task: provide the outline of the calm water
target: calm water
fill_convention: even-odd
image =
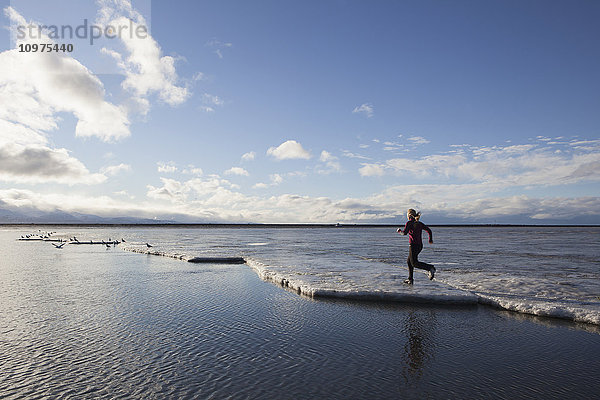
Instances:
[[[263,277],[279,282],[284,281],[290,286],[307,295],[323,295],[350,298],[380,298],[394,300],[417,300],[430,303],[461,302],[480,302],[515,311],[537,315],[557,317],[600,325],[600,228],[541,227],[459,227],[455,228],[434,228],[434,245],[427,245],[419,257],[423,260],[435,264],[438,270],[435,281],[430,282],[424,274],[417,274],[414,288],[401,284],[406,277],[407,237],[398,235],[393,228],[257,229],[204,229],[148,230],[132,236],[128,248],[148,250],[144,243],[151,239],[155,251],[168,254],[209,255],[244,255]]]
[[[593,325],[525,315],[478,305],[444,306],[311,299],[259,279],[248,265],[199,265],[168,258],[144,255],[98,245],[67,245],[60,251],[47,242],[20,242],[14,240],[29,229],[0,229],[0,398],[216,398],[482,398],[590,398],[600,392],[600,335]],[[300,257],[315,240],[327,236],[323,230],[145,229],[52,228],[65,236],[100,239],[123,237],[130,243],[149,242],[172,252],[239,253],[278,265],[280,260],[303,259],[287,269],[296,272],[307,265],[308,259],[322,255],[324,249],[313,246],[313,253]],[[376,243],[357,252],[357,245],[343,245],[354,232],[345,231],[325,246],[346,252],[393,265],[405,242]],[[423,259],[432,258],[445,245],[441,234],[435,251],[423,254]],[[322,270],[304,276],[317,280]]]

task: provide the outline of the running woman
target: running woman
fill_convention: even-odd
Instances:
[[[421,222],[419,221],[421,214],[413,209],[409,209],[407,212],[407,220],[404,229],[398,228],[397,232],[405,235],[409,234],[409,254],[407,260],[409,274],[408,279],[403,282],[412,285],[414,281],[413,276],[414,267],[428,271],[429,280],[433,280],[436,270],[433,265],[418,261],[418,254],[423,250],[422,235],[422,231],[425,230],[429,236],[429,243],[433,243],[433,237],[431,229]]]

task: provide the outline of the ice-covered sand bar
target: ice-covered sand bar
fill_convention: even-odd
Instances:
[[[407,272],[405,266],[400,263],[391,263],[343,252],[290,252],[273,249],[263,253],[249,252],[238,258],[245,260],[247,265],[253,269],[261,279],[274,283],[301,295],[317,298],[340,298],[353,300],[440,304],[483,304],[520,313],[571,320],[577,322],[600,325],[600,302],[595,299],[572,299],[567,296],[544,296],[539,294],[556,289],[557,285],[543,276],[528,280],[523,276],[500,275],[486,271],[466,273],[462,270],[440,264],[435,280],[429,281],[423,270],[415,270],[415,285],[404,285]],[[171,257],[186,261],[194,260],[194,256],[151,248],[137,244],[123,249],[145,254]],[[196,256],[205,259],[224,257],[220,248],[207,252],[195,252]],[[227,257],[231,256],[230,252],[224,252]]]
[[[429,280],[425,275],[415,272],[416,276],[415,285],[404,285],[405,271],[386,263],[338,255],[335,259],[325,256],[318,259],[310,257],[298,257],[291,266],[289,260],[283,260],[249,257],[237,257],[253,269],[261,279],[278,284],[299,294],[311,297],[332,297],[358,300],[389,301],[418,303],[451,304],[478,304],[478,296],[468,291],[457,289],[443,283]],[[168,257],[192,262],[196,259],[208,260],[213,258],[217,264],[222,257],[208,254],[201,257],[146,248],[146,246],[137,244],[122,247],[125,250],[144,254]],[[333,262],[337,268],[331,268]]]
[[[278,267],[271,265],[266,265],[257,260],[247,259],[247,263],[264,281],[270,281],[295,291],[300,294],[312,297],[331,297],[360,300],[408,302],[417,303],[456,304],[478,304],[478,296],[472,293],[451,287],[435,281],[429,281],[425,276],[419,278],[416,285],[408,285],[403,283],[405,277],[396,271],[388,272],[390,266],[381,262],[377,270],[382,271],[367,278],[350,273],[345,274],[333,273],[326,275],[320,274],[316,275],[297,272],[286,271],[287,267]]]
[[[246,263],[254,269],[263,280],[271,281],[293,290],[300,294],[312,297],[333,297],[360,300],[371,300],[439,304],[484,304],[506,310],[533,315],[571,320],[577,322],[600,325],[600,302],[586,302],[584,306],[580,302],[563,299],[536,297],[534,293],[526,292],[508,295],[507,291],[492,293],[476,289],[472,291],[461,287],[450,279],[446,278],[442,269],[441,278],[429,281],[421,270],[415,270],[415,285],[404,285],[405,271],[389,264],[375,261],[345,259],[341,261],[349,268],[339,268],[325,272],[323,268],[308,267],[304,269],[301,263],[292,267],[280,266],[271,264],[267,265],[249,258]],[[362,268],[357,268],[356,263],[363,264]]]

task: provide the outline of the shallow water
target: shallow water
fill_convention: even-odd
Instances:
[[[556,317],[600,325],[600,227],[446,227],[434,228],[435,245],[426,244],[420,259],[437,265],[436,279],[430,283],[424,274],[416,274],[416,284],[412,288],[402,284],[406,276],[407,238],[397,234],[393,228],[351,228],[284,228],[276,229],[254,228],[228,229],[151,229],[136,232],[127,248],[147,251],[147,247],[138,245],[150,239],[156,244],[152,251],[168,254],[207,255],[243,255],[262,278],[284,284],[310,296],[329,296],[359,299],[382,299],[399,301],[484,303],[509,310],[536,315]]]
[[[17,242],[14,230],[0,231],[1,266],[0,271],[0,396],[7,398],[337,398],[501,398],[520,397],[553,398],[585,398],[600,391],[599,375],[600,334],[572,322],[526,316],[476,305],[451,306],[314,300],[263,281],[246,265],[197,265],[174,259],[144,255],[101,246],[83,245],[55,249],[48,242]],[[127,237],[156,241],[161,237],[182,236],[181,232],[141,229],[125,231]],[[113,229],[79,229],[79,236],[115,237]],[[247,243],[264,243],[267,238],[254,238]],[[235,234],[224,232],[223,240]]]

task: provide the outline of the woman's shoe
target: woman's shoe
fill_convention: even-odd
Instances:
[[[434,278],[434,277],[436,270],[434,266],[433,265],[429,271],[428,275],[430,280],[433,280]]]

